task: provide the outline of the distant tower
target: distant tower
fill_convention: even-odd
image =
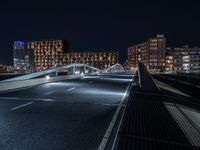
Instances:
[[[22,71],[26,70],[27,64],[28,66],[27,54],[25,46],[25,42],[23,41],[15,41],[13,47],[13,57],[14,71],[17,72],[24,72]]]

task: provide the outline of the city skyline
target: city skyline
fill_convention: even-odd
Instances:
[[[56,4],[47,3],[47,1],[43,1],[39,3],[36,1],[31,1],[27,2],[23,0],[20,0],[16,2],[2,1],[1,4],[0,16],[3,22],[0,26],[1,33],[0,54],[0,63],[7,64],[12,64],[12,49],[13,41],[20,40],[28,40],[51,39],[53,38],[69,40],[70,46],[70,51],[85,51],[107,49],[114,49],[119,50],[120,56],[120,63],[123,63],[127,57],[127,47],[141,42],[157,34],[164,34],[167,38],[167,45],[175,47],[183,45],[188,45],[192,47],[199,46],[200,41],[198,37],[200,32],[199,26],[200,26],[198,7],[199,3],[197,1],[183,2],[178,1],[174,2],[170,1],[164,2],[155,1],[147,2],[143,1],[139,2],[132,2],[128,1],[124,2],[114,1],[103,1],[99,2],[85,1],[83,2],[79,1],[73,2],[57,1]]]
[[[118,51],[112,50],[101,51],[97,52],[98,51],[82,52],[73,52],[69,51],[69,45],[68,41],[59,39],[55,39],[53,40],[45,39],[47,40],[42,40],[36,41],[32,40],[28,41],[15,41],[13,45],[13,59],[14,72],[23,72],[28,73],[41,70],[48,69],[65,65],[73,64],[74,63],[85,64],[90,65],[99,69],[105,69],[114,65],[118,63]]]

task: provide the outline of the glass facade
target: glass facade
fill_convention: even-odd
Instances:
[[[167,48],[166,51],[166,61],[168,65],[167,67],[166,65],[166,69],[167,73],[169,71],[176,73],[200,73],[200,48],[189,48],[187,45],[186,47],[178,48]],[[170,66],[172,67],[169,67]]]

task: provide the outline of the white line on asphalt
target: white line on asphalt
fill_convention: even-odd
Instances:
[[[174,104],[165,104],[164,102],[165,106],[181,129],[186,136],[187,138],[193,146],[198,147],[200,146],[200,137],[199,128],[195,126],[193,120],[191,120],[191,118],[187,115],[189,114],[185,114],[185,113],[178,105]]]
[[[89,83],[91,84],[95,81],[91,81]]]
[[[193,85],[191,83],[183,81],[178,81],[178,82],[189,85]]]
[[[192,97],[182,92],[177,89],[170,86],[166,84],[164,84],[164,83],[157,80],[154,81],[157,83],[159,87],[168,91],[182,95],[188,97]]]
[[[125,93],[124,94],[120,103],[120,104],[115,112],[115,113],[108,127],[108,129],[107,129],[105,134],[102,140],[102,141],[99,146],[98,150],[103,150],[105,149],[108,142],[108,140],[110,136],[115,124],[119,114],[122,107],[123,106],[125,106],[121,103],[123,103],[127,94],[128,90],[132,83],[133,82],[130,82],[126,89]]]
[[[200,86],[198,85],[195,86],[198,88],[200,88]]]
[[[116,133],[112,146],[112,150],[114,150],[116,143],[119,132],[120,128],[121,127],[124,116],[125,114],[126,106],[126,104],[122,114],[119,124],[118,128],[117,129]]]
[[[27,103],[14,107],[10,110],[13,110],[11,111],[19,109],[23,107],[25,107],[32,104],[34,102],[30,102],[28,103]]]
[[[73,88],[67,89],[67,91],[71,91],[75,89],[75,87],[71,87]]]
[[[180,81],[175,79],[169,78],[166,79],[178,81],[180,83],[182,83],[188,85],[193,86],[193,84],[185,81]],[[200,88],[199,84],[198,86],[197,84],[195,87]]]
[[[124,107],[126,105],[122,104],[111,104],[99,103],[93,103],[91,104],[97,105],[110,106],[123,106]]]
[[[56,101],[53,99],[49,99],[35,98],[30,98],[16,97],[0,97],[0,99],[13,100],[32,100],[45,101]]]

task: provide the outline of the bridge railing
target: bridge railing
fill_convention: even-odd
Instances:
[[[70,75],[75,74],[79,74],[84,73],[82,74],[87,74],[102,72],[102,70],[96,68],[88,65],[86,64],[82,64],[74,63],[76,64],[71,64],[59,67],[53,68],[50,69],[37,72],[24,75],[9,79],[1,81],[2,82],[18,81],[23,80],[27,80],[36,78],[43,77],[47,75],[52,76],[58,76],[59,72],[65,70],[67,70],[69,76]]]
[[[106,73],[107,72],[125,72],[125,70],[122,66],[122,65],[118,63],[102,71]]]

